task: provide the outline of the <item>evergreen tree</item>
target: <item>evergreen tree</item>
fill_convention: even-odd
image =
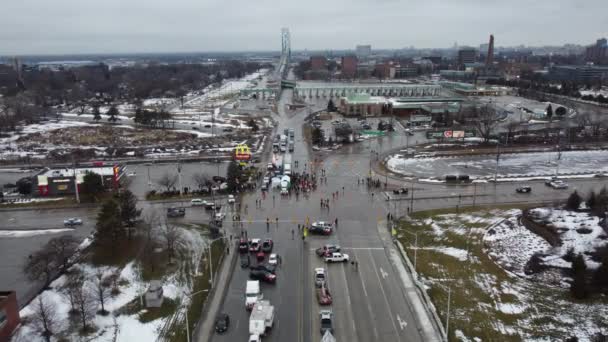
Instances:
[[[546,115],[547,117],[551,122],[553,114],[553,110],[551,104],[549,104],[546,109]]]
[[[595,270],[593,277],[594,282],[596,286],[603,290],[608,290],[608,252],[604,252],[600,266]]]
[[[321,143],[322,139],[322,133],[320,128],[315,127],[312,131],[312,140],[313,144],[317,144]]]
[[[103,204],[97,216],[96,231],[96,239],[105,245],[109,244],[113,250],[123,234],[123,228],[120,209],[118,202],[114,199],[108,199]]]
[[[101,117],[99,107],[98,105],[94,105],[93,108],[93,112],[94,120],[97,121],[101,120]]]
[[[327,111],[330,112],[335,112],[337,109],[332,99],[331,98],[328,102]]]
[[[106,114],[109,116],[108,121],[113,123],[117,121],[118,120],[117,116],[119,115],[119,112],[116,106],[112,105]]]
[[[577,254],[574,259],[572,263],[572,268],[573,280],[571,284],[570,290],[573,297],[577,299],[583,299],[587,297],[588,291],[586,281],[586,269],[587,269],[584,258],[582,254]]]
[[[577,192],[576,189],[569,197],[567,201],[566,208],[572,210],[578,210],[579,207],[582,201],[581,197],[580,196]]]
[[[597,202],[596,195],[594,191],[591,191],[587,200],[586,201],[586,206],[592,210],[596,210],[595,209],[597,206]]]
[[[141,213],[141,209],[137,209],[137,197],[129,190],[125,190],[118,195],[118,199],[120,211],[120,217],[123,225],[128,228],[132,227],[137,219]],[[131,235],[131,229],[127,229],[127,237],[130,241]]]
[[[83,183],[79,186],[82,193],[89,195],[93,197],[102,193],[106,190],[105,189],[102,182],[102,178],[99,174],[91,172],[87,172],[83,178]]]
[[[233,192],[238,189],[239,184],[241,172],[239,165],[234,161],[232,161],[229,165],[227,171],[227,182],[228,190],[229,192]]]

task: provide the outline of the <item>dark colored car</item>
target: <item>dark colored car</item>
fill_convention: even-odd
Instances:
[[[273,246],[273,242],[271,239],[267,239],[263,241],[262,246],[261,248],[264,253],[268,253],[272,252]]]
[[[240,261],[241,268],[248,268],[250,265],[250,256],[247,254],[241,256]]]
[[[173,218],[178,217],[184,217],[185,215],[185,208],[178,208],[172,207],[167,209],[167,217]]]
[[[402,194],[406,194],[408,193],[408,189],[406,188],[398,188],[400,189],[395,189],[393,190],[393,194],[401,195]]]
[[[227,331],[230,324],[230,319],[228,315],[223,313],[218,315],[215,322],[215,329],[217,333],[223,333]]]
[[[239,252],[243,253],[247,253],[249,248],[249,244],[247,240],[242,238],[242,239],[239,240],[239,246],[238,244]]]
[[[516,189],[517,194],[518,193],[530,193],[532,189],[531,188],[530,186],[521,186]]]
[[[226,182],[226,178],[221,176],[214,176],[213,175],[212,180],[217,183],[222,183]]]
[[[250,279],[263,281],[269,283],[275,283],[276,281],[276,275],[269,272],[265,270],[251,270],[249,275]]]
[[[339,245],[325,245],[319,248],[315,251],[317,255],[321,257],[325,256],[330,255],[335,252],[340,252],[341,248]]]
[[[276,270],[276,266],[274,265],[269,264],[265,263],[267,264],[260,264],[253,266],[250,267],[251,270],[261,270],[269,272],[275,274]]]

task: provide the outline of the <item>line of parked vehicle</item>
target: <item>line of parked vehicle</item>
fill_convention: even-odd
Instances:
[[[329,283],[327,269],[322,267],[314,268],[314,282],[316,289],[316,295],[317,301],[320,306],[327,306],[333,304],[333,299],[329,289]],[[349,255],[341,252],[341,247],[336,244],[326,244],[316,249],[315,253],[318,257],[322,257],[327,264],[331,263],[340,262],[345,263],[349,261]],[[325,341],[334,339],[333,335],[334,331],[333,326],[333,311],[330,309],[323,309],[319,311],[320,327],[320,332]]]

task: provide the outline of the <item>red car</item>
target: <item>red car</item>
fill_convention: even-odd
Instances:
[[[260,261],[264,260],[265,256],[265,255],[264,251],[261,250],[257,252],[256,255],[257,260]]]
[[[328,289],[325,285],[322,285],[321,287],[317,289],[317,298],[319,305],[331,305],[332,303],[332,297]]]

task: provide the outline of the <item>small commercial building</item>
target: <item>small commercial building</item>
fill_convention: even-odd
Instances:
[[[14,331],[16,327],[20,324],[20,320],[19,309],[17,302],[16,292],[12,291],[0,291],[0,341],[9,341],[11,335]]]
[[[390,98],[379,96],[371,96],[365,93],[357,93],[341,98],[337,110],[345,116],[371,116],[392,115],[401,117],[405,117],[416,114],[426,114],[430,115],[440,113],[457,113],[460,109],[463,98],[455,97],[418,97],[396,98]]]
[[[510,87],[492,86],[477,86],[473,84],[469,83],[458,82],[454,82],[444,81],[446,82],[441,82],[441,86],[454,92],[460,95],[469,96],[500,96],[507,95],[510,91]]]
[[[88,173],[94,173],[100,175],[104,186],[109,189],[118,187],[120,180],[123,176],[126,170],[125,165],[117,165],[110,166],[77,167],[73,168],[46,168],[36,175],[32,184],[32,194],[40,196],[58,196],[75,194],[76,190],[76,185],[80,186],[84,180],[84,176]]]

